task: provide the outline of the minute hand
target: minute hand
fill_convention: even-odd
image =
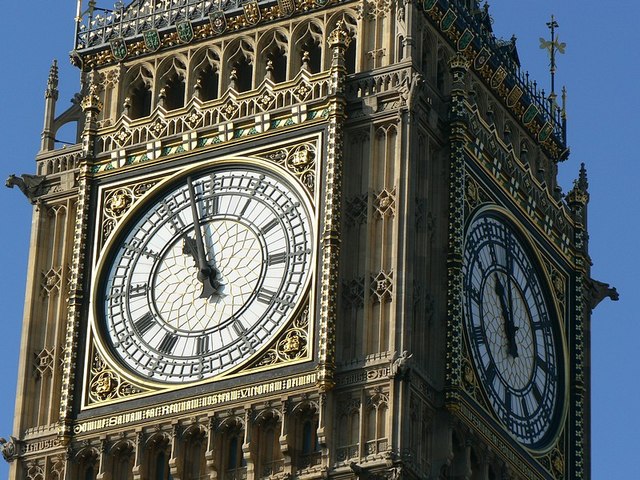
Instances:
[[[194,230],[197,255],[198,273],[197,278],[203,285],[203,290],[199,298],[209,298],[212,294],[216,293],[216,289],[212,286],[211,278],[213,270],[207,261],[202,234],[200,228],[200,220],[195,198],[195,190],[190,176],[187,180],[191,208],[194,225]]]
[[[505,325],[505,335],[506,333],[509,348],[509,352],[513,358],[518,357],[518,351],[515,336],[517,329],[518,329],[513,322],[512,313],[507,305],[507,301],[505,297],[505,290],[503,285],[499,278],[497,272],[495,275],[495,291],[498,296]]]

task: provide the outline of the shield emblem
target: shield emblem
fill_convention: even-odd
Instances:
[[[523,115],[522,120],[523,118],[523,123],[526,125],[530,123],[534,120],[538,113],[538,109],[535,105],[531,104],[526,110]]]
[[[543,142],[548,139],[551,134],[553,130],[553,126],[550,122],[546,122],[541,129],[538,134],[538,139],[542,142]]]
[[[152,28],[143,32],[143,36],[146,48],[150,51],[154,52],[159,49],[160,45],[160,40],[158,32],[156,29]]]
[[[467,27],[463,32],[458,40],[458,49],[459,51],[463,51],[470,45],[473,40],[475,36]]]
[[[126,57],[127,53],[127,47],[123,37],[118,37],[110,40],[110,44],[111,50],[113,55],[116,60],[121,61]]]
[[[210,23],[214,34],[220,34],[224,32],[227,28],[227,24],[225,16],[223,10],[219,10],[210,14],[209,17]]]
[[[478,53],[475,58],[474,61],[474,69],[479,70],[489,61],[490,57],[490,52],[487,47],[483,47]]]
[[[246,21],[249,25],[256,25],[261,19],[261,14],[259,6],[257,1],[253,0],[249,2],[244,4],[243,3],[243,8]]]
[[[447,31],[452,27],[454,23],[457,18],[457,16],[453,10],[449,9],[445,14],[442,19],[440,23],[440,24],[442,31],[446,32]]]
[[[295,10],[295,5],[293,0],[278,0],[278,4],[279,8],[280,11],[283,16],[288,16],[292,15]]]
[[[523,90],[518,86],[516,84],[508,95],[507,100],[507,104],[510,108],[516,105],[523,94]]]
[[[176,23],[176,29],[178,36],[179,40],[184,43],[188,43],[192,41],[194,37],[194,34],[191,22],[187,20],[183,20]]]
[[[437,0],[424,0],[423,5],[423,9],[427,12],[433,9],[435,6],[437,2]]]
[[[506,70],[503,66],[499,66],[491,78],[490,84],[492,88],[496,88],[501,85],[505,78],[507,74]]]

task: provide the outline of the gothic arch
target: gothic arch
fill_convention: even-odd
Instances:
[[[289,61],[290,69],[290,77],[294,77],[303,67],[311,73],[317,73],[322,70],[323,60],[326,43],[324,40],[325,34],[322,24],[314,18],[309,20],[302,22],[294,28],[291,38],[291,53]]]
[[[72,477],[80,480],[95,480],[98,472],[99,457],[99,453],[97,449],[91,446],[87,446],[78,451],[74,457],[75,469],[76,474]]]
[[[335,13],[327,22],[327,28],[325,32],[327,38],[336,27],[339,21],[343,21],[346,28],[351,38],[349,45],[345,53],[345,63],[347,74],[352,74],[358,72],[362,63],[360,48],[357,38],[358,24],[355,13],[350,10],[345,10]],[[324,55],[324,70],[329,69],[331,61],[331,55]],[[325,40],[324,45],[328,45]]]
[[[206,455],[207,434],[206,430],[202,425],[196,424],[192,424],[182,433],[183,448],[182,459],[182,474],[184,479],[194,479],[203,478],[206,473]]]
[[[169,480],[170,476],[170,465],[169,467],[171,439],[168,434],[161,432],[157,432],[148,438],[145,444],[145,469],[147,476],[150,480]]]
[[[123,90],[123,96],[122,100],[123,110],[123,114],[132,119],[142,118],[150,115],[153,107],[153,97],[152,97],[154,78],[153,69],[149,64],[145,63],[132,67],[126,74],[122,85],[128,85],[127,89]]]
[[[208,101],[216,99],[220,96],[220,76],[221,64],[220,60],[221,56],[219,48],[209,46],[195,52],[190,63],[190,76],[189,95],[198,98],[203,101]]]
[[[237,92],[244,92],[253,88],[253,82],[255,62],[255,45],[252,39],[248,37],[243,37],[232,40],[224,49],[222,67],[222,92],[228,88],[232,88]]]
[[[283,29],[273,29],[264,33],[258,41],[257,48],[258,53],[255,67],[256,79],[255,84],[258,85],[265,79],[269,79],[274,83],[279,83],[287,80],[288,76],[287,67],[289,52],[289,39],[288,32]]]
[[[133,478],[134,454],[135,448],[133,442],[129,440],[123,439],[118,441],[109,449],[111,468],[111,474],[112,478],[122,480],[130,480]]]
[[[449,66],[449,62],[450,56],[444,47],[441,46],[438,50],[437,57],[435,81],[437,90],[443,95],[448,95],[450,91],[451,85]]]
[[[157,99],[157,105],[168,111],[184,107],[185,103],[187,74],[187,60],[182,56],[175,55],[166,59],[158,66],[155,95]]]

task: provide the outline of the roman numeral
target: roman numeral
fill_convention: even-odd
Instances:
[[[216,195],[212,195],[204,199],[204,214],[207,216],[213,216],[217,215],[219,211],[220,201],[220,197]]]
[[[153,313],[148,312],[140,318],[134,322],[134,328],[138,331],[140,335],[144,335],[155,323]]]
[[[267,263],[269,266],[277,264],[280,264],[285,262],[288,256],[288,252],[282,252],[274,254],[268,256]]]
[[[268,232],[278,225],[279,221],[278,217],[274,218],[266,224],[261,227],[260,229],[263,235],[267,234]]]
[[[548,363],[547,362],[547,361],[542,358],[538,356],[536,359],[536,364],[538,368],[539,368],[547,374],[554,374],[555,372],[553,366]]]
[[[202,336],[197,338],[197,353],[198,357],[203,355],[209,351],[209,337],[206,335]]]
[[[269,305],[273,302],[275,296],[275,292],[270,291],[266,289],[262,289],[257,293],[256,297],[257,301],[261,302],[261,303]]]
[[[247,351],[254,353],[255,351],[248,338],[246,334],[247,331],[238,319],[234,319],[232,326],[237,335],[242,341]],[[241,347],[237,347],[241,350]]]
[[[145,282],[144,284],[140,284],[133,286],[130,287],[129,292],[129,298],[133,298],[146,296],[148,291],[148,286]]]
[[[484,344],[485,342],[485,338],[483,328],[480,326],[474,326],[472,332],[473,339],[478,343],[480,343]]]
[[[168,354],[171,353],[176,344],[178,340],[177,336],[169,332],[167,332],[160,343],[158,347],[158,351],[164,354]]]
[[[513,411],[512,406],[512,397],[511,392],[507,389],[505,389],[504,402],[507,411],[511,412]]]
[[[171,226],[175,232],[179,232],[185,227],[184,223],[179,215],[173,213],[173,208],[165,202],[163,200],[162,205],[164,208],[164,213],[166,217],[167,217],[169,221]]]
[[[535,399],[538,404],[541,404],[543,400],[542,394],[537,383],[533,382],[532,387],[532,393]]]
[[[251,202],[251,200],[252,199],[248,198],[245,203],[243,207],[238,215],[240,218],[244,216]]]
[[[486,370],[486,374],[488,383],[493,384],[493,382],[496,376],[497,372],[495,364],[491,361],[491,363],[487,366]]]
[[[124,244],[124,248],[129,251],[131,252],[138,253],[148,258],[152,257],[157,259],[160,258],[159,254],[145,247],[142,247],[142,248],[132,244]]]

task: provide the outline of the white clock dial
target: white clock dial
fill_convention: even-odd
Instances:
[[[99,284],[100,317],[110,348],[128,368],[143,376],[158,382],[187,382],[215,376],[241,363],[255,353],[275,335],[293,314],[309,284],[313,247],[313,239],[309,209],[296,190],[279,175],[262,170],[227,166],[172,179],[162,191],[146,201],[120,231],[106,263]]]
[[[463,268],[465,300],[464,311],[466,332],[475,366],[491,406],[498,418],[518,441],[531,448],[542,447],[553,432],[561,409],[562,373],[563,367],[557,319],[554,315],[537,268],[515,228],[498,213],[482,213],[474,218],[467,230]]]

